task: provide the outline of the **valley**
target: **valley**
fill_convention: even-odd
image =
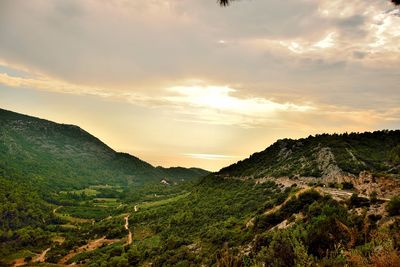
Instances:
[[[213,173],[194,168],[170,168],[154,167],[133,156],[113,151],[99,140],[75,126],[62,125],[3,110],[0,114],[0,197],[1,201],[0,212],[0,266],[239,266],[303,266],[375,266],[383,260],[387,266],[396,266],[400,259],[398,254],[400,241],[400,179],[399,175],[400,131],[385,131],[336,135],[320,135],[298,140],[279,140],[265,150]]]

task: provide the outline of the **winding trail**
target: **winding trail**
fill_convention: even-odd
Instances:
[[[89,241],[87,244],[80,247],[75,250],[73,250],[62,258],[62,259],[59,260],[58,264],[61,265],[65,265],[67,261],[74,257],[74,256],[83,252],[93,251],[94,250],[100,247],[104,244],[108,245],[120,241],[118,240],[110,240],[103,236],[102,238],[95,240]]]
[[[59,206],[53,209],[53,213],[54,215],[57,211],[57,210],[61,208],[63,206]]]
[[[14,261],[12,265],[13,267],[17,267],[26,265],[28,263],[26,263],[24,258],[20,258],[15,260]]]
[[[128,239],[126,245],[128,245],[132,244],[133,238],[132,232],[130,231],[129,226],[129,218],[130,214],[128,214],[124,217],[125,223],[124,228],[125,226],[125,228],[128,232]],[[136,204],[134,207],[134,211],[137,212],[138,210],[138,208]]]
[[[36,254],[38,255],[32,259],[32,262],[35,263],[41,263],[45,262],[45,258],[47,253],[51,250],[51,247],[49,247],[41,253],[40,254]],[[21,258],[14,260],[14,261],[12,265],[13,267],[26,266],[27,266],[28,262],[25,262],[25,258]]]
[[[33,262],[38,262],[40,263],[45,262],[46,257],[45,259],[47,253],[51,250],[51,247],[50,247],[45,250],[34,259],[33,258]]]
[[[129,215],[130,217],[129,213],[128,215],[124,217],[125,221],[125,228],[128,232],[128,240],[126,244],[129,245],[132,243],[132,234],[129,228]]]

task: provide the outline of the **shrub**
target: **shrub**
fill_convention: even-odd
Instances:
[[[342,188],[346,190],[350,190],[354,188],[354,185],[350,182],[343,182],[342,184]]]
[[[370,197],[370,202],[373,203],[377,203],[378,201],[377,197],[377,193],[378,192],[375,191],[371,192]]]
[[[387,205],[387,210],[390,216],[393,216],[400,215],[400,197],[398,197],[396,196],[391,199]]]
[[[355,193],[354,192],[350,198],[349,202],[350,207],[356,208],[359,207],[364,207],[369,206],[370,203],[368,199],[366,198],[360,197]]]
[[[257,255],[257,261],[263,266],[265,262],[270,266],[309,266],[311,259],[307,253],[307,251],[302,242],[298,240],[294,233],[292,233],[289,231],[278,231],[274,233],[272,240],[268,246],[262,248],[260,252]]]

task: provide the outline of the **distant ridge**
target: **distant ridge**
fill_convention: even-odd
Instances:
[[[295,140],[291,139],[285,139],[279,140],[264,150],[253,154],[248,158],[231,165],[220,170],[217,175],[228,177],[244,177],[249,178],[272,177],[279,177],[283,176],[292,177],[316,177],[334,181],[344,175],[357,175],[363,171],[367,171],[375,173],[382,173],[390,175],[398,175],[400,168],[400,130],[383,130],[374,132],[333,134],[323,134]]]
[[[0,176],[38,185],[44,188],[58,190],[83,187],[93,184],[106,183],[115,183],[123,185],[130,184],[141,184],[166,178],[173,179],[190,179],[206,175],[208,171],[190,168],[155,168],[150,164],[132,155],[115,151],[94,136],[75,125],[59,124],[51,121],[0,109]]]

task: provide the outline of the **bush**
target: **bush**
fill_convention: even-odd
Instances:
[[[361,207],[365,207],[369,206],[370,203],[368,199],[366,198],[360,197],[359,198],[357,194],[353,193],[351,197],[350,198],[350,207],[354,208]]]
[[[370,198],[370,202],[372,203],[376,203],[378,202],[377,193],[378,192],[374,191],[372,193],[371,191]]]
[[[387,206],[387,210],[390,216],[393,216],[400,215],[400,197],[396,197],[398,196],[394,197],[389,201],[389,202]]]
[[[343,182],[342,184],[342,188],[346,190],[350,190],[354,188],[354,185],[350,182]]]
[[[301,241],[299,241],[295,234],[288,231],[278,231],[273,234],[272,240],[268,246],[263,247],[256,257],[257,262],[261,265],[265,265],[266,262],[270,266],[308,266],[311,260],[308,254],[306,249]]]

